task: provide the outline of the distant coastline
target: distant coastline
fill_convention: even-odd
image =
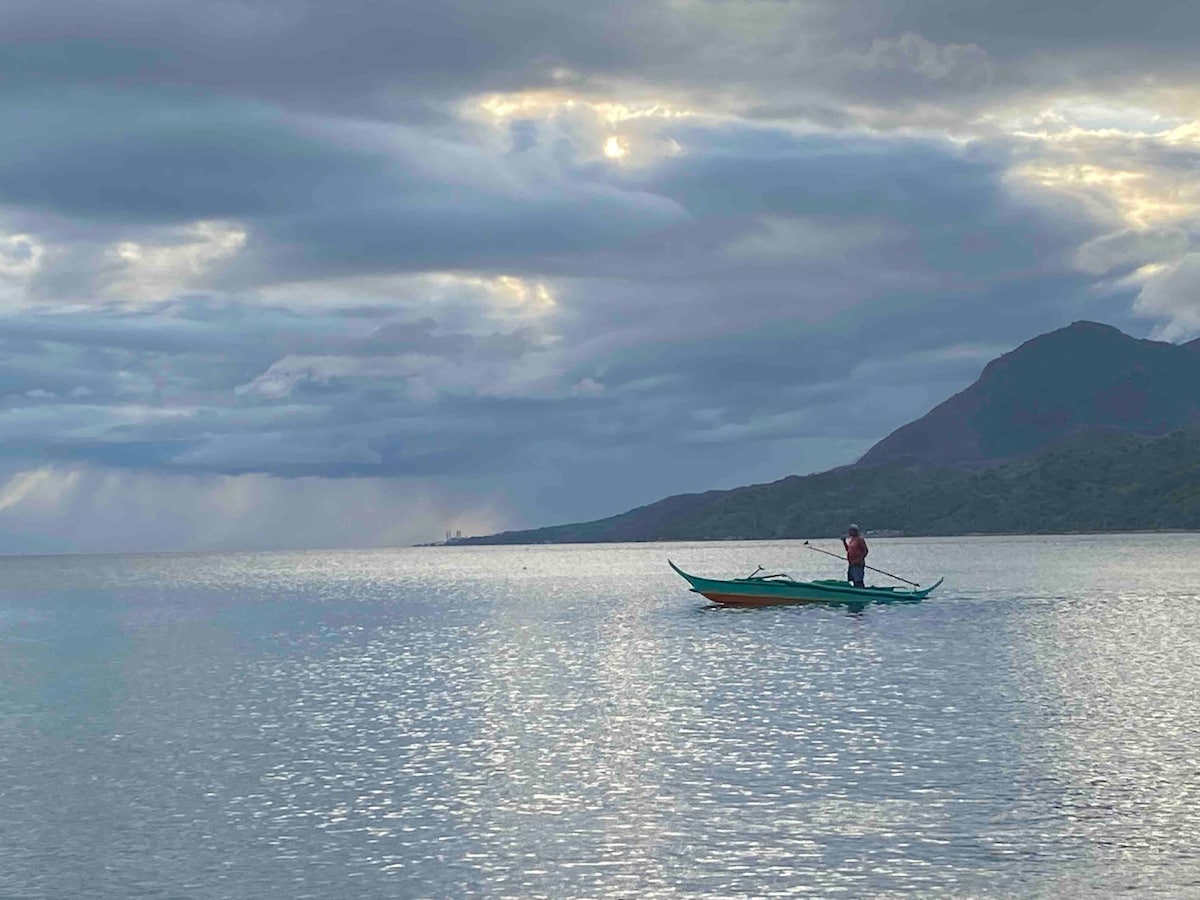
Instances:
[[[450,542],[419,543],[410,546],[415,548],[475,547],[492,546],[569,546],[605,544],[732,543],[759,543],[809,541],[838,541],[840,534],[797,537],[734,537],[677,539],[666,538],[633,539],[621,541],[498,541],[488,540],[493,536],[472,536]],[[1194,528],[1161,528],[1105,530],[1035,531],[940,533],[934,534],[863,531],[866,537],[873,539],[944,539],[1016,537],[1049,537],[1200,534],[1200,527]]]
[[[849,522],[859,522],[879,536],[918,537],[1048,534],[1170,533],[1200,530],[1200,340],[1180,345],[1133,338],[1108,325],[1079,322],[1030,340],[987,364],[975,383],[879,441],[858,462],[815,474],[727,490],[678,495],[608,518],[454,540],[453,545],[634,542],[693,540],[771,540],[842,534]]]

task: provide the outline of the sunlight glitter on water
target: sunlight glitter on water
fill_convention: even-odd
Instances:
[[[713,610],[665,567],[667,555],[706,575],[743,575],[760,563],[808,578],[832,574],[797,543],[426,549],[370,552],[0,560],[0,674],[0,896],[119,896],[142,892],[207,897],[325,896],[352,888],[356,896],[911,894],[997,896],[1127,890],[1176,896],[1196,889],[1200,865],[1192,837],[1200,825],[1197,615],[1194,611],[1200,537],[1117,536],[876,541],[872,551],[883,567],[925,579],[948,574],[946,586],[925,603],[900,607]]]

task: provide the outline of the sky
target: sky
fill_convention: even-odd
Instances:
[[[1200,335],[1200,4],[1065,3],[862,0],[524,0],[183,2],[179,0],[7,0],[0,9],[0,494],[0,553],[388,546],[603,517],[674,494],[757,483],[852,462],[874,442],[973,381],[987,360],[1038,334],[1083,318],[1111,323],[1136,336],[1178,341]]]

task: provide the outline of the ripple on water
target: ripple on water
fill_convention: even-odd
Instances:
[[[713,573],[747,571],[760,562],[796,570],[797,544],[458,549],[356,553],[113,558],[93,573],[78,561],[8,560],[0,613],[0,792],[0,895],[326,896],[351,885],[358,896],[847,894],[1048,895],[1123,889],[1179,896],[1200,883],[1194,836],[1200,823],[1195,597],[1152,579],[1136,593],[1120,575],[1131,565],[1193,585],[1187,562],[1148,538],[877,541],[873,551],[907,572],[949,570],[948,588],[926,604],[847,610],[797,607],[710,612],[663,565],[668,554]]]

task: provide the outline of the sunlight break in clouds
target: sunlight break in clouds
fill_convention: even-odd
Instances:
[[[605,142],[603,150],[604,155],[609,158],[615,160],[620,160],[628,155],[629,151],[623,140],[617,136],[609,136]]]
[[[142,301],[159,301],[170,297],[189,287],[215,267],[233,257],[244,247],[247,237],[245,229],[231,222],[201,221],[178,231],[177,235],[163,235],[176,239],[157,243],[142,242],[127,240],[118,242],[107,251],[107,257],[118,271],[103,291],[108,296],[118,299]]]
[[[467,115],[474,108],[483,111],[498,124],[505,124],[515,118],[550,118],[560,115],[583,111],[608,127],[640,119],[675,120],[698,116],[698,110],[678,108],[667,103],[654,101],[644,103],[626,102],[611,99],[601,100],[568,95],[557,91],[531,91],[505,94],[492,94],[470,101],[465,108]]]
[[[1109,209],[1133,228],[1160,227],[1196,217],[1200,212],[1200,190],[1190,166],[1171,152],[1200,150],[1200,122],[1179,117],[1175,110],[1125,104],[1117,105],[1094,99],[1057,100],[1026,123],[1012,112],[1012,136],[1025,142],[1030,159],[1014,168],[1013,176],[1055,190],[1074,193]]]
[[[1112,169],[1096,163],[1040,164],[1032,163],[1013,170],[1013,175],[1050,189],[1073,194],[1084,199],[1099,211],[1111,209],[1130,226],[1142,229],[1179,222],[1196,216],[1198,197],[1181,194],[1177,186],[1155,178],[1152,173],[1133,169]]]
[[[556,302],[548,286],[540,282],[531,282],[515,276],[501,275],[494,278],[479,278],[467,276],[444,276],[452,278],[457,277],[467,284],[478,285],[494,297],[503,298],[522,309],[537,313],[551,310],[556,306]]]
[[[1151,93],[1142,104],[1086,96],[1057,100],[1024,122],[1014,119],[1012,135],[1024,143],[1026,160],[1008,173],[1012,184],[1032,186],[1075,199],[1098,222],[1107,224],[1109,231],[1079,246],[1073,261],[1082,272],[1102,276],[1115,272],[1119,278],[1097,284],[1100,289],[1138,291],[1133,311],[1165,321],[1153,332],[1160,337],[1177,340],[1200,331],[1200,302],[1196,298],[1191,234],[1200,220],[1200,187],[1193,160],[1200,147],[1200,121],[1190,118],[1175,96]],[[1155,107],[1155,97],[1168,101]]]
[[[704,114],[698,109],[684,109],[659,101],[636,102],[613,99],[593,99],[549,91],[488,95],[464,106],[463,115],[469,119],[481,116],[499,129],[508,129],[516,122],[536,122],[555,129],[555,133],[578,138],[581,146],[597,146],[601,157],[612,161],[644,164],[657,159],[679,155],[683,150],[682,144],[666,130],[685,122],[716,118]],[[623,133],[613,133],[619,127]]]

